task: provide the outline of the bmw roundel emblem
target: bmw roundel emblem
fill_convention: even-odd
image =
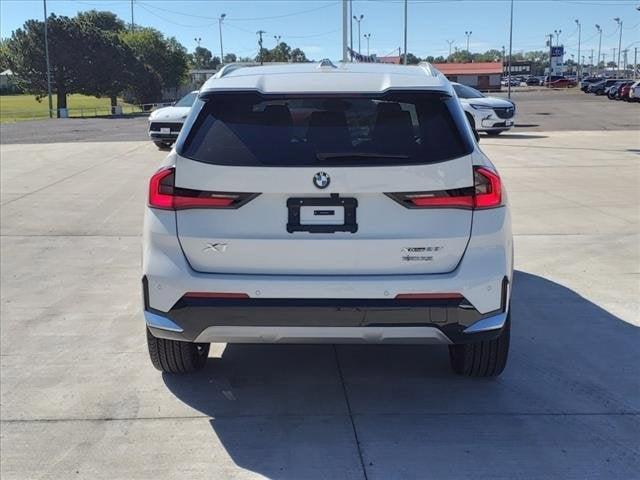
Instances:
[[[323,189],[329,186],[330,182],[330,176],[325,172],[320,172],[316,173],[313,178],[313,182],[316,187],[320,189]]]

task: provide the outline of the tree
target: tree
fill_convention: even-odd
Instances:
[[[9,51],[9,39],[0,39],[0,71],[6,70],[10,68]]]
[[[80,24],[67,17],[58,17],[52,14],[48,21],[49,57],[50,55],[52,87],[57,95],[57,109],[67,108],[66,98],[68,93],[83,93],[90,78],[94,60],[90,56],[90,49],[86,47],[92,42],[90,30],[82,28]],[[14,73],[20,86],[26,91],[41,97],[47,93],[47,79],[44,46],[44,23],[36,20],[28,20],[23,27],[14,31],[8,43],[8,55],[10,68]]]
[[[296,63],[302,63],[307,62],[309,61],[306,56],[304,52],[300,49],[296,48],[291,51],[290,57],[290,61]]]
[[[220,58],[216,56],[213,56],[211,51],[206,48],[198,46],[195,50],[191,57],[191,61],[193,68],[198,69],[216,69],[220,64]]]
[[[161,76],[163,88],[177,88],[187,77],[189,58],[185,48],[173,37],[167,39],[158,31],[152,28],[140,27],[132,31],[125,31],[120,34],[120,38],[132,49],[136,57],[143,63],[149,66]]]
[[[125,22],[118,18],[116,14],[106,11],[88,10],[90,11],[79,12],[75,18],[79,23],[90,25],[100,30],[110,32],[116,33],[124,31],[126,28]]]
[[[255,61],[272,62],[305,62],[309,61],[303,51],[298,48],[292,49],[286,42],[280,42],[277,46],[271,49],[262,48],[255,58]]]
[[[233,53],[229,53],[224,56],[224,62],[225,64],[234,63],[237,61],[237,58],[235,54]]]
[[[288,44],[284,42],[280,42],[275,48],[271,50],[271,61],[276,62],[289,62],[291,57],[291,48]]]
[[[116,104],[117,98],[123,91],[135,88],[141,93],[140,85],[145,85],[147,95],[159,95],[159,88],[153,88],[158,78],[137,59],[133,50],[120,40],[117,32],[123,28],[123,24],[112,13],[91,11],[80,14],[75,18],[50,16],[48,20],[48,37],[52,91],[56,92],[58,112],[67,106],[67,95],[73,93],[110,97],[112,105]],[[22,28],[15,31],[6,43],[6,55],[8,65],[14,72],[20,87],[30,93],[34,93],[39,100],[47,93],[47,74],[44,47],[44,22],[29,19]]]
[[[407,54],[407,64],[410,65],[415,65],[420,63],[420,58],[409,52]],[[404,63],[404,53],[400,58],[401,63]]]

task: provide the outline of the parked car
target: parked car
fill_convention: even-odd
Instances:
[[[615,100],[619,99],[619,95],[621,87],[622,87],[628,83],[633,83],[629,80],[617,80],[614,84],[607,88],[605,88],[605,92],[610,100]]]
[[[526,79],[525,82],[528,86],[537,86],[541,85],[541,80],[537,77],[531,76]]]
[[[627,82],[627,83],[623,85],[619,88],[618,95],[617,99],[620,100],[628,101],[631,87],[633,84],[633,82]]]
[[[550,82],[553,82],[557,80],[564,79],[565,77],[561,75],[552,75],[550,76],[548,75],[544,77],[543,85],[548,86]]]
[[[520,86],[520,82],[517,78],[513,77],[509,80],[509,79],[510,78],[506,77],[501,80],[501,86],[506,86],[508,87],[510,83],[512,87],[513,86]]]
[[[630,102],[640,102],[640,81],[635,81],[630,88],[628,100]]]
[[[457,83],[452,83],[454,89],[466,113],[468,119],[474,129],[479,132],[484,132],[488,135],[494,136],[511,129],[514,125],[516,108],[514,102],[500,98],[487,96],[475,89],[471,87]]]
[[[148,135],[158,148],[165,149],[171,147],[177,138],[185,120],[197,96],[198,91],[192,91],[184,96],[172,106],[161,108],[154,111],[150,114],[148,121]]]
[[[439,71],[428,65],[407,66],[361,63],[333,64],[326,59],[321,62],[236,68],[204,83],[174,149],[150,180],[143,232],[142,293],[150,360],[159,371],[176,374],[194,371],[205,366],[211,342],[256,343],[416,343],[449,345],[452,370],[465,376],[496,376],[505,368],[509,345],[513,249],[509,209],[505,187],[495,167],[478,146],[453,87]]]
[[[588,86],[593,83],[600,82],[598,81],[604,80],[600,77],[586,77],[581,80],[580,85],[580,89],[584,92],[586,93],[587,91]]]
[[[563,77],[563,78],[556,79],[551,81],[548,85],[551,88],[571,88],[576,86],[577,84],[575,80],[570,78]]]
[[[613,79],[604,79],[599,82],[597,82],[590,84],[587,91],[596,95],[602,95],[606,94],[606,90],[617,82],[619,80]]]

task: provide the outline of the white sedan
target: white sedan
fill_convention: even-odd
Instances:
[[[472,87],[452,82],[453,87],[465,111],[467,117],[472,126],[478,132],[482,131],[490,135],[498,135],[502,132],[511,129],[514,125],[516,108],[514,103],[508,100],[495,97],[488,97]]]
[[[176,140],[184,122],[194,102],[197,97],[198,91],[192,91],[184,96],[172,106],[161,108],[156,110],[151,113],[148,120],[149,124],[148,134],[152,141],[161,149],[169,148]]]

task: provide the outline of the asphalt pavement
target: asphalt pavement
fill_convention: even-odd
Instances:
[[[155,479],[160,478],[283,479],[585,479],[640,479],[640,136],[637,129],[579,131],[586,113],[572,119],[574,130],[519,130],[494,138],[482,137],[481,146],[501,170],[512,207],[516,267],[512,305],[512,342],[508,367],[498,379],[471,379],[455,376],[449,369],[446,346],[215,345],[204,372],[184,377],[164,376],[151,367],[146,348],[140,296],[140,232],[148,178],[166,155],[147,140],[102,140],[117,137],[138,124],[143,130],[126,134],[144,137],[144,120],[98,122],[77,134],[82,141],[64,142],[29,123],[16,124],[34,135],[18,137],[1,127],[0,189],[0,477],[4,479]],[[556,102],[544,106],[545,118],[561,118]],[[609,102],[622,110],[640,106]],[[522,103],[538,111],[536,100]]]

